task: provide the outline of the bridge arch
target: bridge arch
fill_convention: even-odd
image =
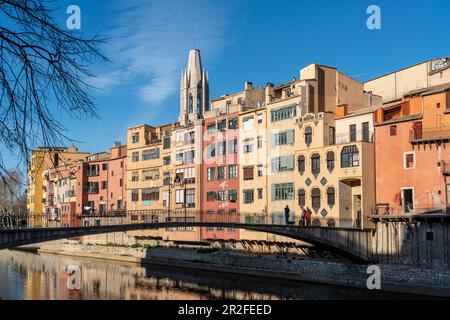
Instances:
[[[351,259],[356,262],[364,263],[370,261],[372,256],[371,251],[371,232],[367,230],[344,228],[307,227],[279,225],[253,224],[247,224],[227,222],[166,222],[162,223],[137,223],[114,225],[71,227],[6,230],[0,231],[0,249],[8,249],[24,245],[62,239],[115,232],[181,227],[227,227],[269,233],[287,237],[298,240],[321,247],[340,254]]]

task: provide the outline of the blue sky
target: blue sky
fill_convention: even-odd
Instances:
[[[58,2],[57,20],[65,24],[67,5],[76,4],[81,8],[81,29],[87,36],[98,32],[110,40],[102,49],[113,63],[97,63],[91,68],[98,77],[90,82],[103,89],[92,92],[101,118],[75,121],[60,113],[60,119],[67,129],[69,137],[83,142],[78,144],[79,150],[91,152],[107,151],[114,140],[125,141],[126,127],[144,123],[158,125],[177,120],[179,106],[179,81],[181,69],[185,67],[188,50],[193,47],[200,48],[204,67],[209,72],[211,98],[242,90],[244,81],[252,81],[254,85],[264,86],[266,82],[281,83],[299,75],[299,69],[313,62],[334,66],[343,72],[361,81],[435,57],[450,55],[449,27],[450,1],[367,1],[363,0],[345,1],[267,1],[201,0],[165,1],[117,0],[113,1],[75,0]],[[381,7],[381,30],[368,30],[366,9],[371,3]],[[7,162],[14,166],[14,157],[6,157]]]

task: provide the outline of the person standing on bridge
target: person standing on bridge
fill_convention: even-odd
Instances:
[[[284,210],[285,212],[285,220],[287,226],[289,224],[290,210],[288,205],[287,204]]]
[[[306,226],[310,226],[311,224],[312,213],[310,209],[309,210],[309,206],[308,208],[307,206],[305,214]]]

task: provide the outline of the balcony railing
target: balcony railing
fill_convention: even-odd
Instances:
[[[374,140],[374,132],[372,131],[368,131],[362,130],[364,131],[357,131],[353,133],[347,133],[337,134],[335,139],[335,143],[338,144],[345,144],[353,142],[373,142]]]
[[[450,161],[441,161],[440,168],[441,166],[441,173],[446,176],[449,176],[450,174]]]
[[[410,142],[428,141],[449,140],[450,140],[450,127],[435,127],[437,128],[433,128],[421,130],[413,130],[415,129],[410,130]]]
[[[84,188],[86,193],[91,194],[98,194],[99,190],[99,188],[95,186],[85,186],[85,188]]]

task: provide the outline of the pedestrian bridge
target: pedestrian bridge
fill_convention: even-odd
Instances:
[[[0,249],[8,249],[20,246],[54,240],[115,232],[169,228],[190,227],[221,227],[243,229],[274,234],[300,240],[345,256],[357,262],[367,262],[372,260],[372,231],[349,228],[340,228],[275,224],[267,218],[267,215],[255,214],[232,214],[193,212],[150,212],[128,212],[118,215],[100,215],[96,216],[88,215],[80,216],[74,226],[56,226],[49,221],[44,220],[45,227],[33,227],[36,223],[36,216],[32,220],[28,217],[27,226],[19,224],[14,228],[0,230]]]

